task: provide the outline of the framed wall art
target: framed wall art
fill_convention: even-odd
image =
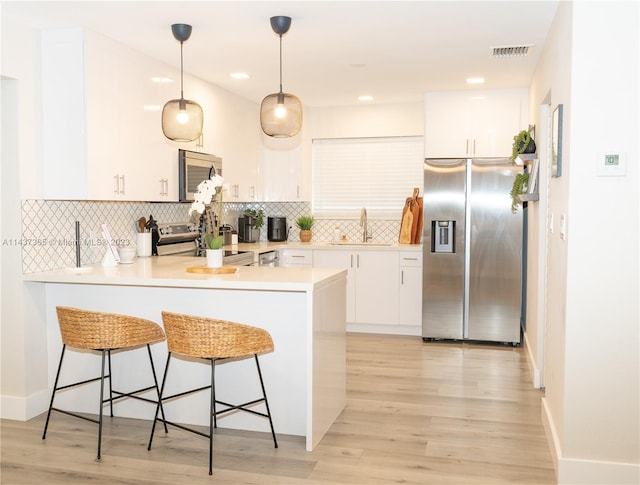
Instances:
[[[563,104],[558,104],[553,112],[552,120],[551,149],[552,162],[551,167],[551,177],[560,177],[562,173],[562,147],[563,135],[562,137],[563,129]]]

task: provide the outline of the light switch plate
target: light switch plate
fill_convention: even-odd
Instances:
[[[598,153],[598,157],[596,165],[596,173],[598,177],[607,176],[626,176],[626,154],[613,151],[603,152]]]

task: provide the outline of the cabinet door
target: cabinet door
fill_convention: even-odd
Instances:
[[[475,96],[470,98],[472,125],[472,148],[470,156],[477,157],[510,157],[512,150],[513,136],[527,127],[527,117],[522,115],[527,111],[527,89],[510,89],[508,90],[499,90],[485,91],[482,96]]]
[[[422,322],[422,252],[404,252],[400,251],[400,258],[399,302],[398,321],[399,325],[411,325],[420,326]]]
[[[301,200],[301,186],[302,182],[301,177],[302,151],[299,145],[293,148],[271,149],[263,146],[261,149],[261,174],[262,178],[261,189],[262,197],[264,201],[274,202],[281,201],[296,201]]]
[[[356,276],[355,268],[356,256],[353,252],[346,250],[313,250],[313,266],[320,268],[330,268],[347,269],[347,309],[346,322],[356,322],[356,317],[355,307],[356,303],[355,298]]]
[[[427,93],[425,97],[425,158],[445,158],[466,156],[469,152],[471,132],[471,115],[469,109],[469,99],[467,95],[462,95],[458,92],[444,92],[440,93]]]
[[[355,297],[356,309],[355,321],[359,323],[372,324],[396,324],[398,320],[398,298],[399,292],[398,283],[398,253],[394,251],[359,251],[355,253],[356,279]]]

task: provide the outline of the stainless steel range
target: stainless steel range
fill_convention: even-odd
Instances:
[[[177,256],[204,256],[205,252],[198,248],[199,233],[198,226],[192,223],[158,223],[159,238],[157,248],[158,256],[165,256],[170,255]],[[233,246],[228,246],[224,248],[223,265],[247,266],[254,264],[254,254],[250,251],[239,251]]]

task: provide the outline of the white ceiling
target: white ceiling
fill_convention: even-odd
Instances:
[[[558,1],[318,1],[200,1],[186,2],[150,1],[12,2],[1,0],[0,15],[19,18],[36,27],[84,26],[176,67],[180,64],[180,45],[172,36],[170,24],[187,23],[193,26],[192,36],[184,45],[185,71],[257,103],[267,94],[278,91],[278,37],[270,28],[269,17],[285,14],[293,18],[290,32],[283,37],[283,91],[296,94],[306,106],[338,106],[358,104],[357,95],[372,94],[375,103],[400,103],[421,101],[425,91],[467,89],[466,77],[485,77],[483,88],[525,87],[529,85],[535,65],[557,8]],[[532,44],[528,57],[496,59],[491,56],[493,47]],[[233,80],[228,74],[238,71],[248,72],[252,78],[243,81]]]

